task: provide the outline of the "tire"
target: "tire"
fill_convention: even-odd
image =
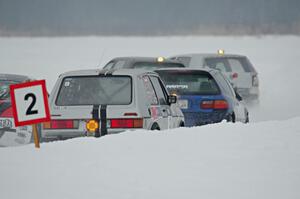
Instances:
[[[160,129],[157,123],[154,123],[151,128],[151,130],[160,130]]]
[[[236,119],[235,121],[235,116],[234,112],[232,113],[229,115],[228,114],[227,121],[228,122],[230,122],[235,123]]]
[[[247,111],[247,115],[246,118],[245,123],[249,123],[249,113]]]
[[[183,121],[181,121],[179,127],[184,127],[185,126]]]

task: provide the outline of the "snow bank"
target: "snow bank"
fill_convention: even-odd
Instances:
[[[300,198],[300,117],[284,121],[275,121],[247,124],[235,123],[237,124],[223,123],[191,128],[183,128],[159,132],[143,131],[127,132],[115,135],[109,135],[99,139],[93,138],[79,138],[65,141],[42,144],[40,150],[36,150],[33,145],[19,147],[5,148],[0,149],[0,188],[1,198],[26,198],[30,199],[39,198],[51,199],[56,198],[72,199],[93,198],[182,198],[211,198],[238,199],[243,198],[280,199],[284,198],[295,199]]]

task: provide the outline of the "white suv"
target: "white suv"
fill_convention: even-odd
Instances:
[[[173,56],[169,59],[177,60],[183,63],[187,67],[209,67],[221,71],[229,80],[238,93],[247,101],[258,100],[259,96],[259,89],[258,74],[251,63],[246,56],[229,54],[223,54],[224,51],[220,51],[216,54],[204,54],[200,53],[196,54],[185,54],[181,55]]]
[[[184,118],[182,113],[176,102],[177,97],[169,95],[164,85],[156,73],[138,69],[139,70],[121,69],[116,71],[102,70],[87,70],[68,72],[61,75],[57,81],[50,95],[49,101],[52,121],[43,125],[42,134],[44,139],[59,138],[59,139],[90,135],[98,137],[110,133],[116,133],[130,129],[140,129],[159,130],[178,127],[184,125]]]

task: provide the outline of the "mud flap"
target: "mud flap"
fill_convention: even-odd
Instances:
[[[99,105],[94,105],[93,108],[92,113],[92,117],[99,125]],[[99,127],[95,130],[95,135],[93,136],[97,137],[100,137],[100,134]]]
[[[101,108],[100,107],[100,105],[94,105],[93,108],[92,115],[93,119],[101,125],[100,128],[98,127],[95,132],[95,137],[99,137],[102,136],[107,135],[107,105],[101,105]],[[99,107],[100,108],[100,119],[99,116]]]
[[[107,135],[107,105],[101,105],[100,113],[101,123],[101,136]]]

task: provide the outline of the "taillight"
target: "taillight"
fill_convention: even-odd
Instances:
[[[212,109],[213,107],[214,101],[212,100],[208,100],[210,101],[202,101],[200,105],[201,109]]]
[[[228,108],[228,104],[226,100],[206,100],[202,101],[200,105],[201,109],[226,109]]]
[[[214,109],[227,109],[228,108],[228,104],[226,100],[215,100],[214,103]]]
[[[257,87],[259,84],[258,78],[257,75],[254,75],[252,78],[252,85]]]
[[[239,78],[238,77],[238,73],[233,73],[231,77],[233,79]]]
[[[111,119],[110,122],[110,128],[142,128],[143,126],[143,119],[139,118],[137,119]]]
[[[79,125],[79,122],[76,120],[52,120],[49,122],[43,123],[43,128],[46,129],[77,129]]]

